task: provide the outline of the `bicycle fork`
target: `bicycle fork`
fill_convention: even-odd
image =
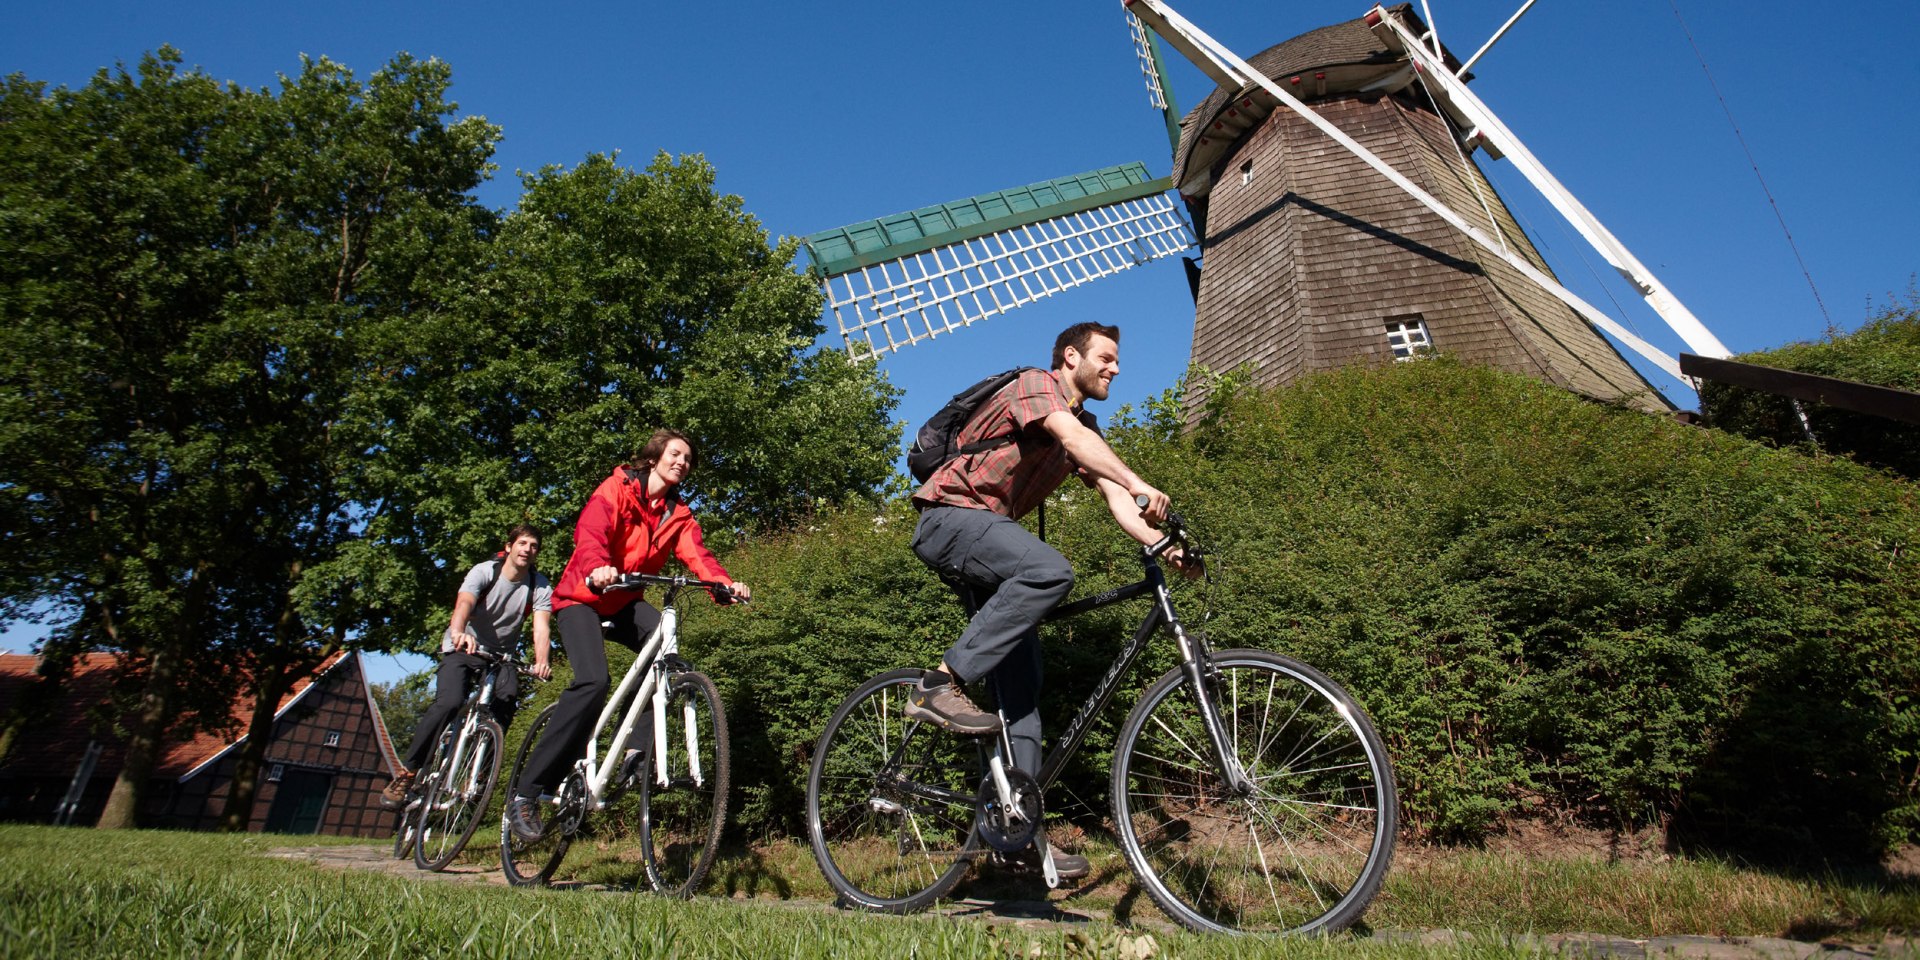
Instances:
[[[1170,605],[1163,604],[1168,619],[1167,626],[1172,632],[1182,655],[1182,668],[1191,687],[1216,763],[1231,795],[1243,797],[1253,793],[1254,787],[1230,742],[1215,699],[1217,672],[1213,669],[1211,653],[1204,640],[1190,636],[1176,617],[1172,616]]]
[[[652,699],[655,766],[656,782],[663,788],[670,787],[673,773],[668,769],[668,732],[666,723],[670,696],[668,670],[663,657],[654,664],[656,675]],[[698,748],[697,714],[693,700],[690,696],[682,705],[682,718],[689,775],[695,786],[704,786],[704,774],[701,766]]]

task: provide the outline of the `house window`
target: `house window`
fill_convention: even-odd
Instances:
[[[267,778],[268,782],[280,782],[284,774],[284,765],[276,763],[271,766]]]
[[[1386,322],[1387,340],[1396,361],[1416,359],[1432,352],[1433,346],[1430,334],[1422,318],[1417,315],[1388,318]]]
[[[330,747],[336,747],[340,744],[341,736],[340,731],[334,730],[330,730],[325,733],[324,745]]]
[[[1247,185],[1251,183],[1253,162],[1249,160],[1240,166],[1241,181],[1242,185]]]

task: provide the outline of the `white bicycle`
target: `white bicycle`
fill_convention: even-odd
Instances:
[[[635,589],[649,585],[666,587],[660,621],[605,704],[581,755],[556,788],[538,798],[546,828],[541,839],[530,843],[516,837],[501,818],[501,862],[506,879],[514,885],[547,884],[575,839],[589,835],[611,838],[637,837],[648,884],[663,896],[690,897],[703,881],[713,861],[725,819],[729,784],[728,737],[723,708],[715,684],[679,655],[675,598],[684,589],[706,589],[726,604],[737,600],[724,584],[678,576],[626,574],[606,589]],[[557,703],[538,715],[517,752],[510,780],[516,797],[526,763],[550,725]]]

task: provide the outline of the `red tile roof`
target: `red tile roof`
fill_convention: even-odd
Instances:
[[[76,661],[71,678],[60,691],[57,701],[42,708],[49,714],[45,722],[29,725],[4,769],[15,776],[68,776],[91,740],[103,741],[98,770],[117,770],[124,761],[124,743],[109,731],[95,732],[88,715],[92,708],[106,701],[115,654],[85,654]],[[242,693],[231,707],[237,731],[234,735],[198,734],[188,739],[169,742],[156,765],[155,775],[183,776],[241,742],[252,711],[251,693]],[[0,706],[13,703],[35,683],[40,657],[0,653]],[[329,657],[315,671],[295,682],[276,707],[275,716],[281,715],[317,681],[354,654],[342,651]],[[391,755],[391,745],[383,742],[383,749]]]

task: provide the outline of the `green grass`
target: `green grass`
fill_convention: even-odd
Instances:
[[[805,846],[783,843],[728,855],[707,892],[732,894],[676,903],[641,894],[524,889],[333,869],[264,856],[272,847],[336,842],[329,838],[100,831],[0,825],[0,957],[412,957],[444,955],[503,957],[750,957],[755,958],[1126,957],[1135,935],[1151,934],[1155,957],[1505,957],[1540,952],[1524,935],[1580,931],[1639,937],[1680,934],[1793,935],[1877,942],[1885,932],[1920,929],[1920,893],[1912,883],[1838,875],[1794,878],[1695,861],[1610,864],[1598,859],[1525,859],[1509,855],[1422,852],[1397,868],[1368,919],[1376,930],[1451,929],[1474,933],[1466,943],[1418,944],[1379,937],[1269,943],[1170,932],[1139,902],[1140,927],[957,921],[942,917],[876,917],[847,913],[812,902],[826,896]],[[1080,895],[1053,898],[1063,910],[1103,914],[1134,902],[1115,852],[1092,844],[1097,883]],[[1035,889],[974,887],[976,895],[1033,898]],[[580,858],[582,879],[610,869],[596,856]]]
[[[1876,940],[1886,934],[1920,931],[1920,881],[1867,869],[1781,873],[1704,859],[1609,859],[1598,854],[1537,856],[1428,848],[1403,849],[1365,921],[1381,930],[1450,929],[1489,935],[1588,932],[1643,939],[1667,935],[1760,936],[1810,940],[1829,938]],[[716,863],[704,893],[713,897],[831,900],[833,896],[803,843],[783,842],[727,851]],[[1094,863],[1094,876],[1071,892],[1050,897],[1064,909],[1088,909],[1111,915],[1136,914],[1140,926],[1159,927],[1167,923],[1133,885],[1120,849],[1105,838],[1086,834],[1074,844]],[[638,866],[622,872],[617,861],[632,854],[611,848],[575,847],[561,873],[589,883],[631,883]],[[1026,883],[975,875],[958,887],[955,896],[983,900],[1036,899],[1042,892]]]

